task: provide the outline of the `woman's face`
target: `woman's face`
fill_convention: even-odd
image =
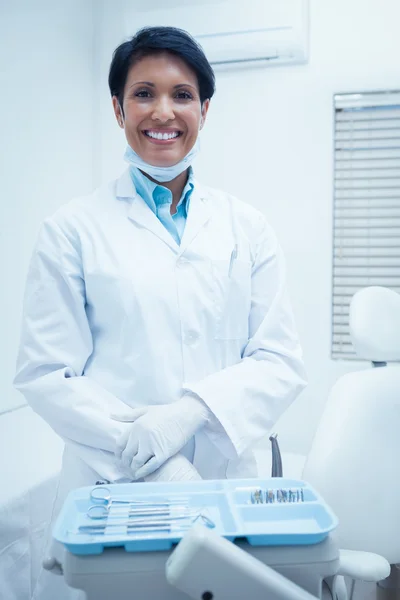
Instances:
[[[124,116],[122,115],[117,98],[113,96],[113,104],[118,123],[123,128],[129,145],[145,162],[154,166],[171,166],[176,164],[189,153],[196,141],[199,130],[204,124],[209,104],[209,99],[201,105],[196,74],[178,57],[168,53],[163,53],[144,57],[131,67],[126,81],[123,104]]]

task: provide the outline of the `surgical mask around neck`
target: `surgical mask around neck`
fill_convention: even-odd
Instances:
[[[172,166],[164,167],[151,165],[146,162],[128,145],[124,156],[124,160],[133,166],[139,169],[151,177],[158,182],[167,182],[172,180],[189,168],[200,150],[200,142],[198,137],[191,151],[178,163]]]

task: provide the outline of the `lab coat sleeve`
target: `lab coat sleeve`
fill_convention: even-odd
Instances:
[[[24,396],[27,402],[53,429],[65,442],[70,444],[81,458],[102,477],[110,481],[126,481],[132,479],[131,475],[114,454],[117,438],[129,424],[112,420],[108,414],[126,410],[126,404],[84,374],[85,365],[93,350],[93,342],[85,309],[85,287],[79,249],[71,236],[67,236],[55,222],[47,219],[41,228],[28,271],[23,310],[21,337],[14,385]]]
[[[240,362],[208,376],[202,380],[185,385],[184,392],[197,395],[209,408],[212,415],[204,431],[224,455],[229,459],[236,459],[255,442],[267,435],[278,419],[306,386],[306,379],[301,350],[286,287],[284,257],[275,235],[265,222],[255,244],[251,286],[251,307],[249,317],[249,338]]]

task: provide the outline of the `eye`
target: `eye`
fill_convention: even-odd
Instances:
[[[184,90],[180,91],[179,91],[176,96],[178,99],[182,99],[187,100],[193,99],[193,96],[188,92]]]
[[[135,93],[135,96],[141,98],[145,98],[150,97],[150,94],[148,90],[144,89],[142,90],[140,90]]]

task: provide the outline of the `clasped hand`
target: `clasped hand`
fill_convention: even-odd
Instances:
[[[125,414],[111,415],[116,420],[133,423],[122,435],[117,442],[116,455],[126,467],[130,468],[135,480],[146,477],[157,469],[169,458],[181,450],[195,433],[201,427],[207,422],[208,409],[201,400],[193,397],[185,396],[183,398],[170,404],[147,406],[128,410]]]

